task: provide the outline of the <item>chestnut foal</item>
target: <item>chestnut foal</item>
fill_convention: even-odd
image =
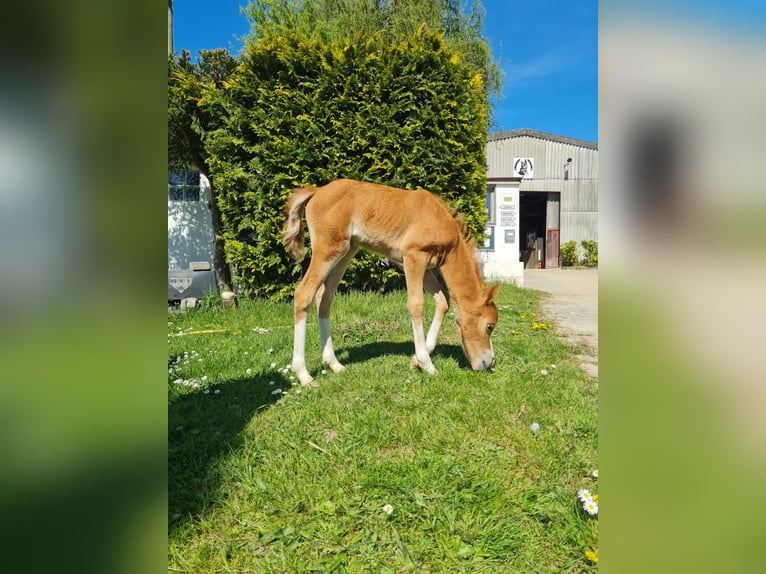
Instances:
[[[289,253],[300,262],[305,255],[305,240],[300,218],[304,208],[312,243],[312,257],[306,274],[296,289],[294,299],[294,342],[292,368],[303,386],[316,386],[306,367],[305,358],[305,343],[307,314],[313,299],[317,302],[322,359],[335,373],[345,370],[334,354],[329,317],[330,307],[336,290],[349,263],[360,248],[366,248],[404,268],[407,287],[408,305],[414,335],[415,353],[411,364],[431,374],[437,373],[429,355],[435,348],[439,331],[452,299],[456,310],[456,322],[464,351],[474,371],[493,368],[495,361],[490,337],[497,323],[498,313],[493,301],[500,285],[485,286],[481,279],[478,264],[473,253],[473,244],[464,237],[462,226],[438,197],[424,190],[412,191],[346,179],[340,179],[319,188],[307,187],[293,190],[285,207],[287,218],[282,239]],[[435,315],[426,337],[423,324],[424,288],[433,295],[436,305]],[[449,288],[449,294],[431,270],[438,268]]]

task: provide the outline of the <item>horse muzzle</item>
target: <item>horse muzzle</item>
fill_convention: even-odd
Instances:
[[[472,369],[475,371],[491,370],[495,365],[495,359],[493,351],[487,351],[480,354],[476,360],[472,362]]]

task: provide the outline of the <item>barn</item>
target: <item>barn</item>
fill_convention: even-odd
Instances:
[[[485,242],[480,247],[480,259],[483,275],[488,279],[523,282],[524,268],[548,268],[561,266],[560,246],[570,241],[598,240],[598,147],[596,143],[529,129],[518,129],[489,135],[486,146],[488,168],[486,206],[488,219]]]

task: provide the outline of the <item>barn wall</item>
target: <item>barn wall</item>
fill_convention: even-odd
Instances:
[[[560,242],[590,240],[598,240],[598,150],[595,143],[556,136],[552,136],[529,130],[518,130],[490,136],[487,144],[488,180],[513,177],[513,158],[529,157],[534,159],[534,179],[523,179],[520,183],[519,192],[560,192]]]

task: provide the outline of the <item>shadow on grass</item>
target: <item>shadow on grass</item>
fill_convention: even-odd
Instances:
[[[169,404],[168,411],[168,530],[169,534],[216,502],[220,492],[221,477],[217,464],[221,457],[244,444],[243,431],[252,418],[279,400],[282,395],[274,392],[278,389],[285,390],[291,389],[291,382],[278,372],[267,372],[243,379],[234,379],[210,386],[206,394],[203,389],[181,396]]]
[[[338,349],[340,363],[349,364],[361,363],[382,356],[395,356],[399,355],[408,359],[415,355],[414,342],[388,342],[382,341],[371,343],[351,346],[343,349]],[[432,360],[447,359],[454,359],[461,368],[471,368],[465,356],[461,347],[456,345],[438,344],[431,354]]]

